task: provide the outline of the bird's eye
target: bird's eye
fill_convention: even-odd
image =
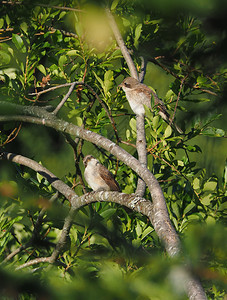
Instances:
[[[131,86],[129,85],[131,84],[127,84],[125,81],[124,85],[127,87]]]

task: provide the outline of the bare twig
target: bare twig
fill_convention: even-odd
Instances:
[[[57,30],[61,32],[64,36],[72,37],[76,39],[78,39],[78,35],[74,33],[66,31],[61,29],[55,28],[53,26],[49,26],[47,27],[50,32],[51,30],[51,33],[53,33],[57,31]]]
[[[61,6],[56,6],[40,3],[36,4],[42,7],[45,7],[52,8],[60,10],[73,11],[85,13],[85,11],[83,10],[69,7]]]
[[[115,122],[106,104],[105,103],[98,95],[91,86],[86,83],[81,81],[82,82],[77,82],[67,83],[52,87],[42,91],[34,93],[28,94],[33,96],[34,95],[39,96],[42,94],[55,90],[59,88],[75,85],[82,85],[88,88],[91,92],[96,98],[105,110],[108,117],[112,125],[117,141],[119,141],[120,140],[117,131]]]
[[[108,8],[107,7],[106,12],[109,22],[110,26],[114,34],[116,40],[120,48],[126,62],[128,66],[132,77],[133,77],[139,80],[137,71],[133,61],[125,44],[122,37],[117,25],[113,16]]]
[[[159,66],[168,73],[172,75],[174,77],[180,81],[181,81],[182,78],[173,72],[168,68],[159,62],[158,63],[158,58],[161,58],[159,57],[155,58],[149,58],[150,61]],[[207,89],[200,88],[199,86],[193,85],[188,82],[185,82],[186,85],[192,88],[200,90],[203,92],[216,96],[218,96],[218,94],[214,92]]]
[[[180,97],[183,86],[184,81],[185,81],[188,76],[188,73],[181,81],[180,87],[179,90],[177,99],[176,104],[175,106],[173,115],[171,119],[170,120],[170,126],[172,125],[176,112],[176,111]]]
[[[21,124],[17,127],[19,128],[14,128],[14,129],[9,135],[2,145],[0,145],[1,146],[3,146],[7,144],[8,143],[9,143],[16,138],[19,133],[19,132],[21,128]]]
[[[23,264],[16,268],[16,270],[19,270],[23,268],[38,264],[43,263],[50,263],[50,257],[39,257],[41,258],[37,258],[29,261]]]
[[[76,84],[76,82],[73,82],[70,87],[68,92],[57,106],[53,112],[51,112],[55,115],[57,114],[59,110],[60,110],[71,94]]]

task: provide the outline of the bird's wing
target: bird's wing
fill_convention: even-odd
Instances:
[[[147,86],[143,84],[138,85],[140,86],[136,86],[136,89],[138,93],[142,93],[146,94],[147,97],[151,97],[151,92],[152,92],[150,88]]]
[[[99,167],[100,175],[101,177],[106,183],[110,188],[111,191],[120,191],[120,190],[119,186],[117,182],[114,178],[111,172],[104,166],[100,164]]]

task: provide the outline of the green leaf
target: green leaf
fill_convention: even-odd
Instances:
[[[4,19],[0,18],[0,28],[2,28],[4,24]]]
[[[193,188],[196,190],[200,189],[200,179],[199,178],[195,178],[193,181]]]
[[[197,79],[197,81],[198,85],[202,85],[206,83],[207,79],[206,78],[202,76],[198,76]]]
[[[152,113],[150,108],[145,105],[144,104],[145,113],[146,117],[150,120],[153,121],[153,113]]]
[[[184,215],[185,215],[195,207],[195,203],[191,202],[189,205],[188,204],[184,210]]]
[[[111,208],[107,209],[101,213],[100,214],[104,219],[108,219],[113,215],[115,214],[117,209],[115,208]]]
[[[226,213],[227,211],[227,202],[222,203],[218,208],[218,211],[222,211]]]
[[[206,182],[204,185],[203,191],[207,191],[205,192],[210,191],[211,192],[215,190],[217,186],[217,182],[213,181],[208,181],[210,182]]]
[[[142,30],[142,24],[140,24],[142,23],[138,24],[135,30],[135,35],[134,44],[136,48],[138,45],[138,40],[141,34]]]
[[[169,151],[165,150],[167,151],[164,151],[164,154],[167,159],[167,160],[171,161],[170,155],[168,154],[170,154]]]
[[[154,31],[154,34],[158,32],[157,31],[159,30],[159,24],[156,24]]]
[[[154,229],[154,228],[150,226],[149,226],[142,232],[141,239],[142,240],[148,235],[155,230]]]
[[[208,205],[209,205],[212,199],[212,195],[209,194],[201,198],[201,202],[202,204],[207,206]]]
[[[165,138],[169,138],[167,137],[171,136],[172,133],[172,129],[170,125],[169,124],[165,130],[164,135]]]
[[[180,218],[180,210],[178,204],[175,202],[173,202],[171,206],[172,206],[172,210],[174,214],[175,214],[177,218]]]
[[[129,140],[130,136],[130,130],[128,129],[126,129],[126,139]]]
[[[20,27],[24,32],[25,33],[27,34],[28,26],[26,22],[22,22],[20,25]]]
[[[104,83],[100,77],[93,71],[93,73],[98,81],[101,85],[104,90]]]
[[[58,20],[62,19],[67,13],[64,11],[62,11],[59,15]]]
[[[200,147],[197,145],[188,145],[185,147],[188,151],[193,152],[202,152]]]
[[[7,25],[8,26],[9,26],[11,22],[11,21],[8,15],[7,14],[5,18]]]
[[[157,129],[159,122],[160,118],[159,115],[157,115],[153,118],[152,125],[153,123],[153,128],[156,129]]]
[[[78,50],[69,50],[66,54],[66,55],[71,56],[77,56],[79,52]]]
[[[137,236],[138,237],[140,237],[142,233],[142,228],[138,220],[137,223],[137,224],[135,228]]]
[[[203,129],[201,133],[203,134],[201,135],[216,137],[224,137],[225,135],[225,131],[221,129],[219,129],[212,127],[208,127],[204,129]]]
[[[10,55],[5,52],[0,50],[0,66],[9,64],[9,63],[11,59]]]
[[[111,7],[111,11],[115,9],[117,6],[119,2],[119,0],[114,0],[112,3]]]
[[[104,89],[105,95],[113,86],[113,71],[109,70],[106,73],[105,71],[104,78]]]
[[[129,126],[131,127],[132,131],[136,132],[137,131],[136,128],[136,120],[133,118],[131,118],[129,122]]]
[[[16,34],[12,34],[12,40],[17,49],[21,50],[24,45],[23,39],[18,35]]]
[[[58,61],[59,66],[62,70],[63,69],[66,62],[67,62],[67,58],[66,55],[61,55]]]
[[[82,118],[77,116],[76,119],[76,123],[78,127],[79,125],[79,127],[83,125],[83,121]]]
[[[41,64],[37,66],[37,68],[40,72],[46,76],[46,71],[45,67]]]

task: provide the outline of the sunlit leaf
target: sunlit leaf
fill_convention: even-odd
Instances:
[[[117,6],[119,2],[119,0],[114,0],[111,5],[111,10],[114,10]]]
[[[37,68],[40,72],[46,76],[46,71],[45,67],[41,64],[37,66]]]
[[[166,138],[170,137],[172,133],[172,129],[170,125],[169,124],[166,128],[165,132],[164,133],[164,137]]]

